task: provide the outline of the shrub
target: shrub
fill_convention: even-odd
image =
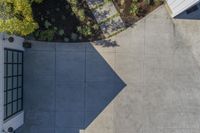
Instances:
[[[90,26],[83,26],[81,27],[80,25],[78,28],[77,26],[77,31],[81,34],[86,37],[92,35],[92,30]]]
[[[32,13],[31,5],[29,0],[1,0],[0,3],[1,12],[0,21],[0,32],[6,32],[10,34],[15,34],[25,36],[31,33],[37,29],[38,28],[38,24],[33,20]]]
[[[35,36],[39,38],[39,40],[46,41],[52,41],[54,37],[56,31],[53,29],[50,29],[42,31],[37,31],[35,34]]]

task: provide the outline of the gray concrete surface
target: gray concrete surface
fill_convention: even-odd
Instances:
[[[16,133],[199,133],[200,129],[200,42],[199,34],[200,32],[200,21],[176,20],[172,20],[169,16],[164,7],[160,7],[143,19],[138,22],[132,27],[112,38],[110,40],[88,44],[42,44],[36,43],[32,49],[26,51],[25,56],[25,107],[26,115],[25,120],[26,124]]]

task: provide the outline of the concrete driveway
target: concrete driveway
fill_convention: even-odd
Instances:
[[[182,20],[172,20],[169,16],[164,7],[160,7],[145,18],[130,28],[107,41],[93,43],[73,44],[62,44],[56,43],[46,44],[34,42],[32,49],[27,49],[25,53],[25,79],[24,83],[25,117],[25,125],[16,133],[199,133],[200,129],[200,43],[199,35],[200,31],[200,22],[196,21]]]

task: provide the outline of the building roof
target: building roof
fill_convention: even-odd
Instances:
[[[168,5],[170,8],[172,13],[172,17],[174,17],[182,12],[186,10],[192,6],[198,3],[199,1],[200,3],[200,0],[166,0],[168,4]]]

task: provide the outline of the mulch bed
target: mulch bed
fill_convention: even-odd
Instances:
[[[70,4],[65,0],[43,0],[45,1],[40,4],[33,4],[32,6],[34,19],[38,22],[39,26],[39,29],[34,33],[30,36],[38,40],[40,40],[40,39],[36,34],[41,31],[47,30],[46,26],[45,25],[45,21],[47,21],[51,24],[50,28],[54,28],[58,31],[60,30],[64,31],[64,35],[60,35],[57,31],[54,36],[52,41],[62,42],[67,40],[65,38],[69,39],[69,42],[77,42],[90,41],[99,39],[103,39],[103,35],[100,29],[98,30],[92,30],[92,35],[87,37],[82,36],[81,34],[77,32],[77,27],[81,25],[84,25],[84,23],[93,23],[91,24],[97,23],[93,16],[91,11],[84,0],[80,0],[80,6],[84,7],[85,11],[85,13],[88,17],[87,22],[80,22],[79,20],[72,11]],[[77,36],[76,40],[70,38],[72,33],[76,35]],[[46,41],[44,40],[42,40],[42,41]]]
[[[151,12],[162,4],[164,3],[162,2],[156,2],[158,3],[152,2],[155,0],[151,0],[151,3],[149,4],[148,5],[145,1],[147,0],[138,0],[137,5],[137,6],[139,9],[139,11],[137,15],[135,16],[131,14],[130,15],[130,11],[131,2],[132,4],[133,0],[124,0],[124,4],[122,6],[121,1],[123,0],[113,0],[114,3],[116,7],[120,13],[122,19],[126,25],[127,27],[132,25],[137,21],[144,17],[145,16],[149,13]]]

